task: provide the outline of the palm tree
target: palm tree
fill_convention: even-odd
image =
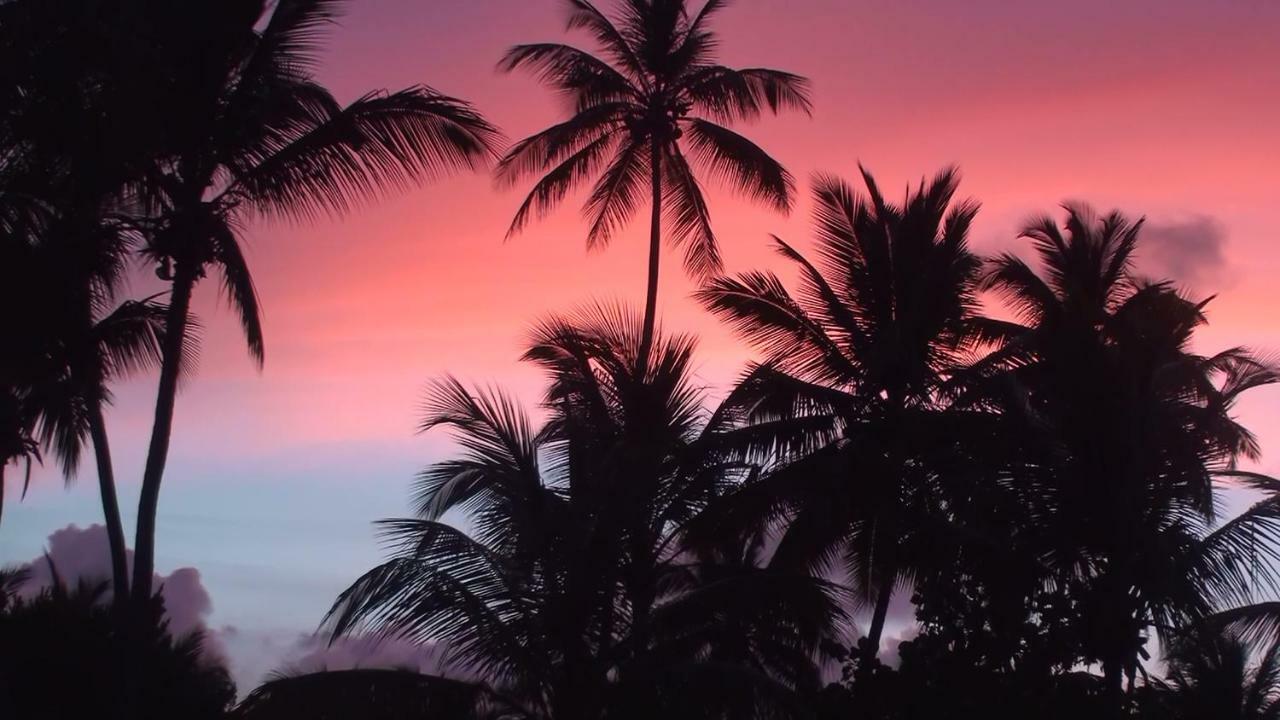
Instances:
[[[27,403],[36,420],[36,436],[58,461],[68,482],[76,476],[86,440],[93,446],[112,566],[113,601],[122,605],[130,597],[125,537],[117,496],[104,410],[111,402],[110,384],[139,370],[158,365],[161,325],[165,312],[163,305],[147,300],[124,302],[108,315],[84,328],[72,318],[52,317],[49,329],[58,334],[52,347],[47,371],[28,392]]]
[[[32,247],[10,249],[0,314],[13,342],[6,353],[3,387],[3,431],[10,449],[5,453],[6,459],[40,457],[39,446],[58,461],[68,482],[76,477],[86,441],[93,446],[112,562],[114,599],[122,603],[128,596],[125,538],[117,499],[103,406],[111,404],[110,383],[140,369],[159,364],[159,330],[165,308],[152,300],[124,302],[99,318],[97,307],[110,308],[110,286],[116,283],[119,270],[104,270],[99,278],[87,278],[72,270],[81,251],[91,249],[82,236],[71,238],[52,232]],[[116,259],[123,264],[123,252]]]
[[[104,410],[111,402],[110,384],[136,371],[157,365],[163,306],[152,299],[116,303],[131,246],[128,234],[110,223],[56,202],[45,203],[41,221],[26,232],[6,236],[4,286],[0,304],[0,321],[14,340],[6,352],[4,377],[6,438],[18,454],[42,445],[46,455],[57,460],[68,483],[76,477],[86,442],[93,447],[111,559],[114,601],[123,604],[128,597],[127,549],[117,496]]]
[[[0,118],[0,142],[6,148],[0,166],[6,252],[4,322],[16,343],[8,354],[10,397],[21,395],[28,432],[53,452],[68,480],[74,478],[86,440],[93,446],[112,561],[114,600],[123,604],[128,595],[125,536],[118,505],[103,407],[110,402],[109,383],[129,372],[159,362],[158,327],[163,308],[150,300],[118,303],[130,255],[139,236],[129,219],[135,215],[139,175],[155,154],[160,120],[149,110],[166,88],[162,81],[173,63],[172,38],[157,40],[155,28],[163,27],[174,11],[142,2],[43,3],[32,0],[16,0],[3,4],[0,94],[6,99]]]
[[[685,268],[698,278],[719,272],[721,261],[706,202],[695,169],[783,212],[791,208],[793,179],[782,166],[757,145],[724,125],[757,118],[763,111],[810,110],[808,82],[798,75],[761,68],[733,69],[714,63],[718,38],[710,27],[711,18],[727,4],[724,0],[709,0],[694,14],[685,0],[622,0],[613,19],[586,0],[568,0],[568,29],[585,29],[601,47],[601,56],[565,44],[545,43],[514,46],[500,63],[505,71],[526,67],[571,102],[573,116],[514,145],[498,165],[499,182],[511,185],[527,175],[542,175],[513,219],[508,236],[517,233],[533,216],[551,211],[575,187],[595,178],[584,210],[589,220],[588,248],[603,247],[630,219],[647,196],[651,204],[649,259],[642,356],[646,358],[654,333],[663,215],[675,246],[683,246]]]
[[[1181,720],[1274,720],[1280,717],[1280,645],[1272,643],[1263,647],[1254,647],[1240,638],[1231,634],[1201,632],[1179,641],[1170,652],[1165,679],[1156,684],[1168,716]]]
[[[703,419],[700,394],[689,381],[690,338],[657,339],[647,365],[636,366],[643,331],[637,317],[608,310],[590,313],[581,324],[555,320],[541,326],[527,358],[549,370],[546,424],[538,430],[512,400],[499,392],[473,393],[451,378],[433,387],[423,428],[445,425],[454,428],[464,456],[435,464],[421,475],[416,493],[418,518],[383,521],[396,554],[343,592],[325,623],[336,636],[357,629],[444,645],[455,670],[474,674],[492,700],[507,706],[509,717],[568,718],[645,717],[703,707],[710,717],[733,708],[746,718],[765,707],[786,708],[795,688],[817,689],[815,652],[838,613],[824,584],[805,577],[766,573],[757,566],[750,546],[688,548],[682,530],[701,508],[749,469],[720,455],[719,418]],[[454,512],[466,515],[468,532],[442,520]]]
[[[764,362],[751,368],[728,401],[741,409],[746,450],[771,460],[772,471],[731,500],[729,507],[741,527],[783,524],[787,527],[771,562],[823,571],[840,557],[863,599],[874,607],[861,657],[875,658],[894,589],[910,580],[921,559],[910,551],[925,528],[939,489],[935,470],[925,459],[964,427],[945,414],[937,392],[967,346],[979,260],[967,248],[967,233],[978,206],[971,201],[952,203],[960,176],[950,168],[906,196],[900,207],[885,200],[872,176],[864,170],[865,198],[839,179],[822,176],[815,178],[817,266],[777,237],[776,250],[800,269],[802,284],[795,298],[774,274],[762,271],[714,279],[696,295],[764,354]]]
[[[222,286],[243,327],[251,355],[261,365],[264,349],[257,294],[240,244],[242,228],[254,213],[307,217],[318,212],[342,212],[386,186],[397,187],[458,168],[475,168],[489,157],[498,132],[467,104],[421,86],[395,92],[372,92],[343,107],[312,76],[324,29],[343,3],[336,0],[280,0],[264,21],[264,3],[249,3],[234,13],[225,3],[201,4],[184,15],[195,49],[189,71],[199,72],[171,102],[165,160],[151,177],[149,200],[161,210],[160,221],[152,227],[144,255],[157,264],[157,273],[171,285],[153,430],[143,477],[135,550],[134,589],[143,599],[150,595],[154,560],[155,526],[160,487],[168,452],[179,374],[193,359],[189,351],[188,316],[193,289],[211,268],[222,274]]]
[[[1069,588],[1082,608],[1083,662],[1101,662],[1112,707],[1119,709],[1124,676],[1133,681],[1150,630],[1172,643],[1174,630],[1196,625],[1223,608],[1254,607],[1259,591],[1277,591],[1273,564],[1280,551],[1280,482],[1233,470],[1236,459],[1257,457],[1257,441],[1231,414],[1242,393],[1280,380],[1276,370],[1238,347],[1205,358],[1190,351],[1194,329],[1204,323],[1204,304],[1185,299],[1169,284],[1142,281],[1131,268],[1141,226],[1116,212],[1099,219],[1088,207],[1068,205],[1065,235],[1051,218],[1037,219],[1026,230],[1043,267],[1039,272],[1011,253],[994,260],[982,284],[1003,296],[1016,315],[1015,321],[982,320],[982,333],[996,348],[970,370],[964,382],[993,389],[1011,423],[1036,437],[1039,449],[1014,475],[1028,503],[1030,539],[1058,586]],[[1217,515],[1218,486],[1226,478],[1247,483],[1266,496],[1247,512],[1222,524]]]

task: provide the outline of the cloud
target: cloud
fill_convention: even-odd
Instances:
[[[1171,279],[1200,291],[1205,284],[1223,281],[1227,265],[1224,250],[1228,235],[1223,224],[1213,216],[1199,215],[1183,221],[1160,223],[1151,222],[1144,227],[1137,260],[1138,267],[1141,272],[1156,279]]]
[[[48,537],[46,557],[34,559],[26,565],[31,576],[20,592],[29,598],[52,584],[53,572],[48,561],[52,561],[59,577],[66,583],[73,586],[82,580],[93,583],[109,580],[111,573],[109,548],[105,526],[95,523],[83,529],[73,524],[55,531]],[[203,648],[206,659],[225,664],[228,656],[222,636],[208,627],[207,620],[213,609],[211,596],[204,586],[200,573],[196,568],[183,567],[167,575],[156,574],[154,584],[163,596],[170,630],[176,636],[198,631],[206,633]],[[127,560],[131,572],[133,563],[133,551],[128,550]]]
[[[881,644],[881,659],[888,666],[897,668],[901,660],[899,650],[902,643],[912,640],[920,634],[920,626],[913,624],[899,632],[884,638]]]

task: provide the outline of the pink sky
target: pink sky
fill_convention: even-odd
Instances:
[[[953,162],[965,171],[962,192],[984,202],[971,239],[982,253],[1017,247],[1016,230],[1026,217],[1073,198],[1147,217],[1155,227],[1143,253],[1147,269],[1177,273],[1201,294],[1218,293],[1200,342],[1205,351],[1238,344],[1280,350],[1275,278],[1280,276],[1274,217],[1280,201],[1280,4],[1271,0],[1086,0],[1068,3],[926,0],[741,0],[719,16],[725,63],[776,67],[809,76],[814,83],[815,115],[766,119],[744,131],[786,164],[800,182],[801,200],[788,218],[717,191],[710,202],[728,270],[781,266],[766,248],[769,232],[808,248],[808,177],[817,170],[854,178],[859,160],[887,187],[900,187]],[[198,506],[209,526],[161,524],[160,567],[225,565],[204,573],[219,619],[241,623],[274,579],[264,571],[247,581],[235,568],[264,568],[274,549],[226,538],[252,532],[244,510],[313,477],[312,489],[277,499],[281,512],[304,512],[311,528],[272,541],[289,544],[289,572],[319,576],[304,604],[310,613],[377,554],[367,522],[401,510],[411,471],[445,443],[412,437],[422,387],[442,372],[503,384],[536,402],[539,376],[516,362],[531,321],[597,299],[642,300],[646,227],[640,222],[601,253],[587,254],[577,200],[504,245],[506,225],[523,196],[495,189],[488,177],[470,175],[387,198],[344,220],[305,226],[262,224],[249,230],[249,255],[265,308],[268,359],[261,375],[252,368],[231,315],[214,304],[214,282],[202,289],[201,313],[208,328],[199,377],[181,397],[162,514]],[[538,130],[561,114],[556,102],[527,75],[499,75],[494,68],[504,49],[514,43],[567,39],[556,0],[364,0],[351,3],[326,57],[323,77],[344,99],[378,88],[424,83],[472,101],[514,139]],[[687,298],[692,287],[669,254],[659,300],[667,327],[701,334],[701,376],[709,386],[724,386],[749,357],[738,342]],[[124,387],[110,419],[128,504],[132,502],[149,424],[153,378]],[[31,502],[44,511],[0,531],[0,562],[28,559],[51,529],[64,525],[58,482],[47,476]],[[1280,390],[1258,391],[1241,411],[1271,453],[1263,467],[1280,470]],[[337,524],[366,543],[347,566],[308,548],[305,532],[324,534]],[[353,496],[366,490],[388,500],[370,511]],[[92,483],[81,483],[77,502],[90,509]],[[292,631],[300,622],[282,611],[280,623]]]

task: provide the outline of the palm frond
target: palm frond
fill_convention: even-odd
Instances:
[[[456,169],[481,167],[493,155],[499,132],[468,104],[421,86],[400,91],[370,93],[336,112],[318,105],[309,108],[279,141],[275,151],[250,167],[235,168],[235,179],[221,197],[225,206],[244,199],[261,211],[305,218],[319,211],[343,214],[357,201],[372,196],[387,188],[397,188]]]
[[[724,127],[708,121],[695,118],[689,122],[687,138],[695,161],[705,167],[712,176],[722,180],[739,191],[755,199],[766,202],[779,211],[786,212],[790,210],[794,189],[794,181],[785,168],[756,145],[744,137]]]
[[[663,213],[673,244],[684,249],[684,265],[687,272],[698,278],[705,278],[721,271],[722,262],[710,218],[710,214],[700,184],[679,148],[668,148],[662,158],[663,185],[662,200]]]

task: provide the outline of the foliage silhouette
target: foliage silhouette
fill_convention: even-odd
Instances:
[[[971,201],[952,203],[959,177],[951,168],[906,195],[900,206],[886,201],[871,175],[864,171],[865,197],[838,179],[819,175],[815,180],[815,223],[819,265],[813,264],[781,239],[774,238],[777,251],[801,270],[802,283],[798,299],[770,272],[712,279],[696,296],[764,353],[765,361],[751,368],[728,400],[742,415],[741,446],[745,455],[770,459],[771,469],[729,503],[730,527],[786,526],[770,565],[825,572],[841,564],[861,598],[874,608],[862,655],[866,661],[876,656],[891,598],[897,586],[909,584],[920,564],[921,536],[931,528],[928,518],[949,489],[929,457],[950,433],[962,432],[963,424],[949,415],[938,391],[971,339],[970,318],[980,260],[967,249],[967,232],[978,206]]]
[[[1207,632],[1199,632],[1179,640],[1168,654],[1169,663],[1166,678],[1155,683],[1157,702],[1153,704],[1167,716],[1179,720],[1272,720],[1280,716],[1280,647],[1274,643],[1261,647],[1252,646],[1236,635]]]
[[[0,515],[8,465],[55,460],[70,481],[92,447],[112,556],[112,598],[134,612],[107,607],[107,584],[30,590],[26,572],[0,570],[0,717],[256,718],[441,716],[581,720],[648,718],[987,718],[992,712],[1033,717],[1280,717],[1280,481],[1240,468],[1261,450],[1235,415],[1242,396],[1280,380],[1274,363],[1242,347],[1202,356],[1194,344],[1209,304],[1134,269],[1143,223],[1074,204],[1025,228],[1034,261],[1007,252],[984,262],[967,245],[978,204],[957,199],[958,171],[947,169],[891,202],[865,170],[858,190],[831,176],[815,177],[815,259],[775,237],[776,251],[801,274],[795,293],[770,271],[725,277],[701,182],[713,178],[783,213],[793,205],[794,180],[775,159],[727,126],[786,110],[810,111],[808,81],[786,71],[719,66],[713,22],[727,1],[618,0],[608,14],[586,0],[567,0],[568,29],[587,31],[593,50],[551,43],[513,46],[499,67],[530,72],[569,101],[568,118],[512,146],[497,163],[500,185],[537,177],[508,231],[510,237],[587,184],[588,248],[603,246],[650,200],[648,285],[643,315],[604,305],[538,324],[525,359],[547,373],[540,423],[506,394],[443,379],[430,390],[422,429],[452,429],[460,454],[427,467],[415,484],[414,517],[382,521],[391,556],[342,592],[321,625],[332,639],[356,632],[441,645],[449,678],[400,670],[357,670],[274,677],[235,707],[228,673],[201,653],[201,636],[171,637],[153,586],[155,527],[178,387],[195,368],[199,330],[191,310],[196,285],[214,272],[259,365],[265,354],[260,305],[242,245],[246,226],[263,215],[299,220],[345,213],[378,194],[497,160],[498,131],[468,104],[422,86],[369,93],[344,106],[316,80],[318,57],[341,0],[0,0],[0,380]],[[696,297],[762,354],[717,407],[695,380],[693,337],[658,332],[657,290],[663,232],[703,287]],[[154,366],[161,376],[139,507],[136,566],[131,584],[105,417],[114,382]],[[885,639],[891,601],[910,588],[918,635]],[[128,300],[124,281],[138,257],[154,269],[168,292]],[[867,635],[847,649],[852,614],[869,610]],[[1255,501],[1234,517],[1223,512],[1228,489]],[[897,667],[879,650],[897,642]]]
[[[604,247],[648,198],[651,205],[648,275],[641,358],[649,352],[654,332],[663,220],[673,244],[684,249],[685,270],[700,278],[720,271],[721,259],[698,173],[722,180],[739,192],[786,213],[794,193],[792,176],[759,146],[724,125],[754,119],[766,111],[810,110],[808,82],[798,75],[764,68],[733,69],[715,63],[718,39],[709,24],[728,3],[723,0],[708,0],[695,14],[685,0],[620,0],[612,17],[587,0],[566,0],[568,30],[585,29],[599,46],[600,54],[557,43],[518,45],[509,50],[499,66],[507,71],[526,67],[569,102],[571,117],[513,145],[498,166],[498,180],[508,186],[531,174],[541,176],[513,219],[508,236],[521,230],[532,217],[549,212],[575,188],[592,181],[592,189],[584,209],[590,224],[588,248]]]
[[[1141,226],[1115,213],[1099,218],[1084,206],[1068,206],[1064,235],[1048,217],[1034,222],[1025,232],[1042,262],[1039,274],[1012,254],[996,258],[983,283],[1000,294],[1016,313],[1018,322],[984,321],[984,335],[997,345],[964,380],[973,388],[1004,387],[990,393],[1010,424],[1037,434],[1032,455],[1019,464],[1013,480],[1027,503],[1024,522],[1036,531],[1027,537],[1049,569],[1053,583],[1071,591],[1088,621],[1081,630],[1082,660],[1102,662],[1109,692],[1117,705],[1123,677],[1133,680],[1149,630],[1170,641],[1174,630],[1194,625],[1217,610],[1254,602],[1260,593],[1275,593],[1280,529],[1275,480],[1231,472],[1238,458],[1256,458],[1258,450],[1254,437],[1231,416],[1242,393],[1280,380],[1274,368],[1238,347],[1205,358],[1190,351],[1193,330],[1204,322],[1204,304],[1185,299],[1169,284],[1144,281],[1131,268]],[[1215,485],[1228,476],[1264,492],[1266,498],[1242,515],[1221,524]]]
[[[89,717],[136,718],[140,720],[167,720],[174,718],[219,720],[234,701],[235,689],[225,669],[201,655],[203,638],[198,633],[179,638],[171,637],[162,618],[163,608],[157,598],[148,604],[145,614],[130,615],[126,622],[104,602],[108,585],[83,583],[69,590],[55,575],[55,584],[30,598],[16,593],[0,603],[0,717],[58,720]]]
[[[702,414],[702,395],[690,380],[691,338],[659,336],[646,363],[639,365],[643,332],[641,320],[618,308],[594,308],[571,321],[557,318],[540,325],[526,358],[548,370],[547,421],[539,430],[509,397],[497,391],[470,392],[453,378],[436,384],[429,395],[423,429],[446,425],[454,430],[464,455],[432,465],[420,477],[416,492],[418,517],[384,521],[381,527],[393,550],[392,559],[363,576],[337,599],[325,625],[336,636],[357,629],[445,645],[454,668],[474,674],[513,717],[647,717],[666,712],[753,717],[765,712],[796,712],[794,689],[817,690],[819,648],[841,615],[830,587],[810,576],[766,571],[758,565],[758,548],[725,542],[719,547],[688,547],[681,530],[697,512],[749,469],[721,453],[720,416]],[[442,519],[462,511],[469,519],[467,532]]]

